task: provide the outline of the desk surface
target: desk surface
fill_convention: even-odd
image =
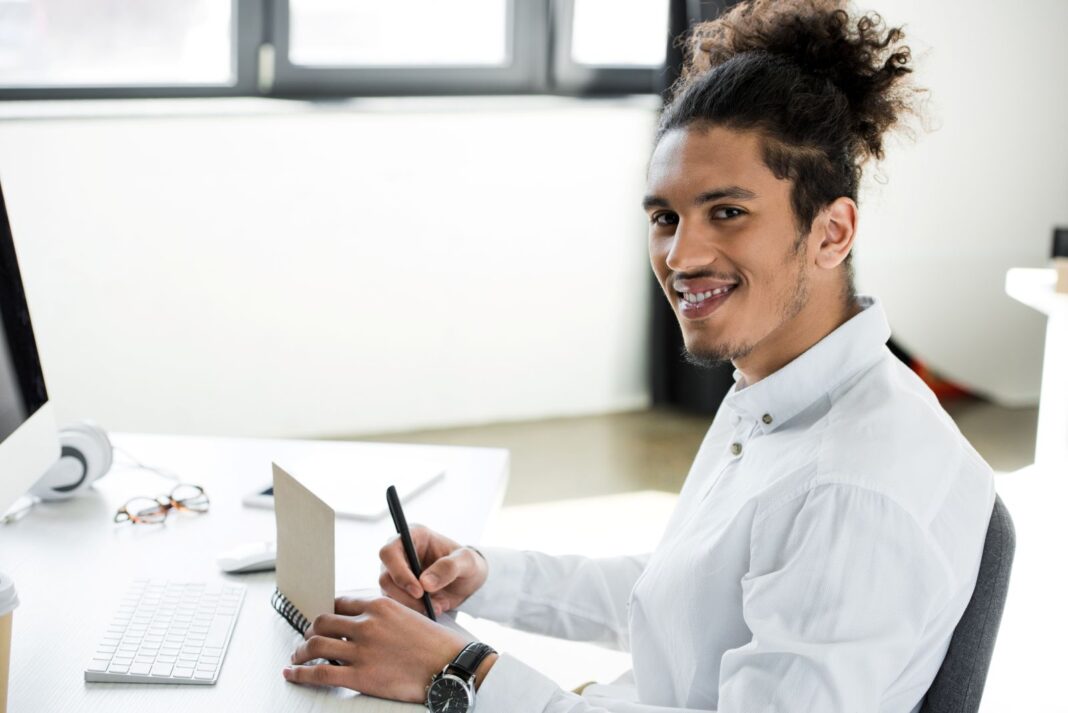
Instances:
[[[1007,294],[1017,300],[1047,315],[1053,315],[1057,313],[1068,313],[1068,295],[1060,294],[1054,291],[1057,279],[1055,270],[1048,268],[1010,268],[1006,275],[1005,289]]]
[[[444,465],[446,477],[405,506],[409,521],[434,527],[461,542],[478,543],[492,513],[499,507],[507,483],[508,455],[504,450],[412,445],[112,434],[114,443],[144,463],[172,470],[184,481],[202,485],[211,498],[211,511],[203,516],[173,514],[163,526],[116,525],[111,520],[116,509],[130,497],[168,493],[174,482],[130,465],[121,452],[113,469],[88,495],[69,501],[41,504],[16,523],[0,528],[0,568],[13,577],[21,602],[14,615],[9,700],[10,711],[220,710],[291,711],[323,710],[418,711],[423,707],[378,700],[341,689],[319,689],[286,683],[280,673],[300,638],[268,604],[274,585],[274,572],[228,576],[216,569],[215,558],[219,552],[244,542],[274,539],[274,512],[241,506],[241,497],[271,480],[270,460],[286,463],[311,458],[341,458],[361,451],[431,459]],[[85,683],[82,672],[130,580],[140,576],[245,584],[249,588],[216,686]],[[338,589],[377,585],[379,548],[394,532],[390,518],[371,523],[340,519],[337,524]]]

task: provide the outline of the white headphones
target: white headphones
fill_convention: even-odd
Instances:
[[[30,490],[32,494],[44,500],[63,500],[89,489],[91,484],[107,473],[113,463],[113,447],[105,431],[91,421],[82,421],[60,431],[61,457]]]

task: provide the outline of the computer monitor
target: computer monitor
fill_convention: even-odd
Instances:
[[[40,478],[60,457],[59,439],[52,406],[48,398],[17,259],[3,194],[0,187],[0,513],[4,512]]]

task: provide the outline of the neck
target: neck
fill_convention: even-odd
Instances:
[[[764,339],[746,356],[731,363],[742,373],[745,385],[751,385],[775,372],[788,364],[862,310],[857,302],[843,303],[839,292],[819,299],[814,296],[796,316],[781,325]]]

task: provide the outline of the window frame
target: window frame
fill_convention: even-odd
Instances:
[[[584,96],[631,94],[659,94],[668,69],[669,56],[665,55],[665,63],[659,67],[621,66],[591,66],[573,62],[571,53],[574,30],[574,16],[575,0],[553,0],[552,84],[556,93]],[[664,29],[664,41],[666,47],[670,34],[670,21]]]
[[[289,0],[268,0],[271,4],[270,34],[273,51],[273,73],[268,94],[283,97],[322,97],[501,94],[537,93],[546,91],[546,53],[544,39],[548,32],[548,0],[508,0],[508,46],[512,64],[501,66],[336,66],[305,66],[292,63],[289,58],[290,23]]]

